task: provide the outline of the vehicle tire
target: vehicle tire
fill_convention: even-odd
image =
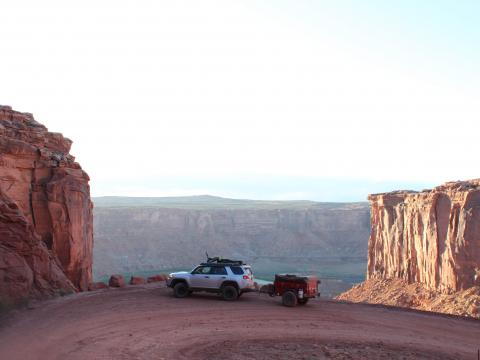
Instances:
[[[225,285],[227,286],[222,287],[222,295],[224,300],[229,301],[237,300],[239,295],[237,290],[234,286],[230,285]]]
[[[175,285],[173,289],[174,291],[174,296],[177,298],[183,298],[190,294],[188,286],[185,282],[180,282],[176,284]]]
[[[308,303],[309,299],[310,298],[305,298],[301,299],[298,299],[298,303],[301,305],[304,305]]]
[[[282,296],[282,304],[285,306],[290,307],[294,307],[297,305],[297,301],[298,301],[296,293],[292,291],[286,291]]]

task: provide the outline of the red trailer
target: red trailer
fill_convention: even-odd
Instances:
[[[282,296],[282,302],[284,306],[295,307],[297,304],[304,305],[308,302],[310,298],[314,298],[320,296],[319,289],[320,280],[315,276],[302,276],[287,274],[282,274],[280,275],[276,274],[274,283],[271,292],[271,296]]]

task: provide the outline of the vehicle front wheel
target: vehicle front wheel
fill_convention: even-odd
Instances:
[[[286,291],[282,296],[282,302],[284,306],[293,307],[297,305],[297,295],[292,291]]]
[[[309,299],[310,298],[302,298],[304,299],[299,299],[298,302],[300,305],[304,305],[308,303]]]
[[[180,282],[176,284],[173,289],[174,291],[174,296],[177,298],[183,298],[190,294],[188,286],[185,282]]]
[[[222,295],[224,300],[231,301],[238,299],[238,293],[237,289],[233,286],[229,285],[227,285],[222,288]]]

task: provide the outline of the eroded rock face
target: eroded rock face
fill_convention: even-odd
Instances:
[[[35,121],[31,114],[13,111],[10,107],[0,106],[0,300],[15,301],[22,298],[49,295],[59,291],[87,290],[92,277],[93,220],[88,181],[89,177],[69,153],[71,142],[60,134],[48,132],[47,128]]]
[[[368,270],[368,279],[400,278],[410,283],[420,283],[431,289],[447,292],[459,291],[480,285],[480,179],[468,181],[450,182],[430,190],[420,192],[402,191],[368,196],[371,203],[371,233],[369,243]]]

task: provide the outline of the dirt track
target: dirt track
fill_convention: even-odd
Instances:
[[[12,313],[0,326],[0,359],[83,359],[296,359],[477,359],[477,350],[480,346],[480,321],[369,305],[339,303],[331,301],[313,301],[304,307],[286,308],[280,305],[279,299],[253,293],[244,295],[238,302],[231,303],[220,300],[215,295],[199,294],[186,299],[175,299],[162,283],[86,293],[35,304],[30,309]]]

